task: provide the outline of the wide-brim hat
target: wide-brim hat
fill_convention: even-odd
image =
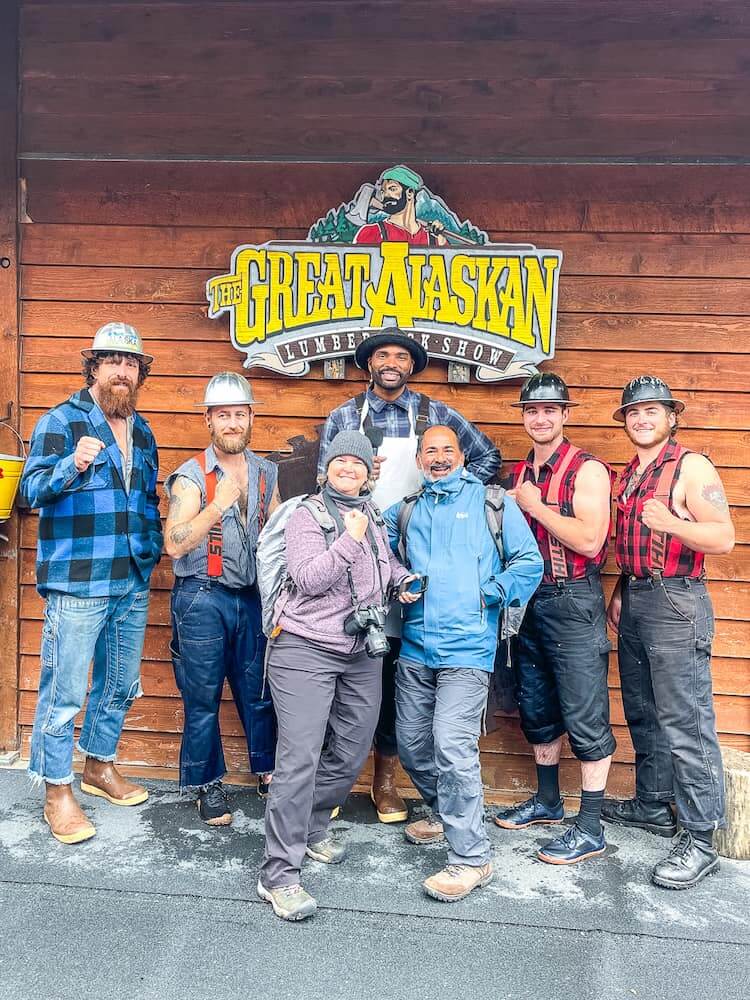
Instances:
[[[110,322],[101,327],[95,334],[91,347],[81,350],[82,357],[89,359],[95,358],[98,353],[125,354],[131,354],[138,357],[146,364],[152,364],[154,357],[144,352],[142,340],[137,330],[129,324],[121,322]]]
[[[374,351],[383,346],[392,345],[403,347],[409,351],[414,361],[414,366],[412,374],[418,374],[426,368],[428,363],[428,356],[426,350],[414,339],[404,334],[396,328],[366,337],[357,347],[354,356],[356,365],[363,370],[367,370],[367,364]]]

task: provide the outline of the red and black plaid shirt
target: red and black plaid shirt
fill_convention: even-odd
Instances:
[[[654,496],[661,469],[667,461],[673,463],[674,473],[670,488],[667,506],[672,513],[676,514],[672,502],[674,485],[678,478],[682,460],[688,452],[671,437],[656,459],[647,467],[628,496],[628,491],[638,466],[637,456],[627,465],[619,478],[615,493],[616,515],[616,557],[618,565],[623,573],[641,578],[650,577],[652,568],[649,563],[651,531],[642,522],[643,503]],[[671,535],[666,534],[663,577],[701,577],[703,570],[704,555],[689,549]]]
[[[513,473],[513,485],[517,486],[526,481],[532,482],[540,489],[542,500],[546,503],[551,478],[572,445],[566,438],[546,463],[540,467],[538,481],[534,477],[533,449],[526,459],[515,466]],[[583,464],[591,460],[600,461],[588,452],[581,451],[573,460],[565,474],[560,488],[559,503],[560,513],[564,516],[574,516],[573,501],[576,475]],[[568,576],[569,580],[581,579],[599,570],[606,560],[608,540],[595,558],[589,558],[564,546]],[[544,562],[543,583],[554,583],[555,579],[552,572],[548,532],[538,521],[525,514],[527,520],[534,535]]]

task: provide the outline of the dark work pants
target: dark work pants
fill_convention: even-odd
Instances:
[[[298,883],[306,846],[325,839],[332,809],[345,801],[368,755],[380,706],[381,661],[369,658],[365,652],[348,655],[329,651],[300,637],[284,632],[269,644],[267,663],[268,678],[278,719],[277,763],[265,813],[265,856],[260,879],[267,889]],[[327,729],[329,735],[323,749]]]
[[[401,646],[401,639],[389,637],[390,651],[383,659],[382,676],[382,695],[381,706],[374,739],[374,750],[383,756],[390,757],[397,756],[398,750],[396,732],[396,675]]]
[[[618,640],[618,656],[624,709],[636,753],[636,793],[645,801],[675,801],[678,819],[685,829],[700,831],[724,827],[724,790],[722,760],[717,738],[710,671],[710,657],[714,628],[713,608],[703,582],[689,578],[639,579],[623,577],[621,615]]]
[[[529,603],[520,631],[514,643],[513,668],[522,729],[528,741],[534,745],[551,743],[567,732],[573,753],[580,761],[599,761],[611,755],[616,745],[610,725],[607,675],[610,644],[606,634],[605,604],[599,574],[584,579],[556,584],[542,584]]]
[[[226,770],[219,725],[219,712],[224,679],[228,680],[246,736],[251,770],[258,775],[273,771],[276,736],[275,718],[270,695],[263,691],[263,669],[265,638],[262,633],[260,600],[256,587],[233,589],[216,582],[187,577],[176,579],[171,601],[173,666],[177,685],[183,699],[185,719],[180,756],[180,787],[197,787],[221,778]]]

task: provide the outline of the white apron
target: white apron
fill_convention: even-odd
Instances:
[[[380,473],[372,494],[373,503],[384,513],[390,506],[420,489],[424,477],[415,464],[418,442],[412,408],[408,407],[409,437],[384,437],[382,443],[377,450],[377,454],[387,459],[380,467]],[[390,637],[399,638],[401,634],[401,605],[397,602],[393,603],[386,622],[386,634]],[[369,411],[368,399],[364,400],[359,431],[364,433],[365,422]]]

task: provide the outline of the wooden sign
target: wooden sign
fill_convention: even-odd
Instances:
[[[407,167],[399,164],[383,172],[377,184],[364,184],[351,199],[312,225],[306,241],[237,246],[231,258],[231,272],[209,279],[206,289],[210,319],[229,313],[232,344],[246,355],[245,367],[261,366],[296,378],[309,372],[311,362],[351,355],[362,339],[393,325],[420,342],[430,357],[472,365],[480,382],[532,375],[538,362],[554,357],[560,252],[527,245],[490,243],[487,234],[468,221],[463,221]]]

